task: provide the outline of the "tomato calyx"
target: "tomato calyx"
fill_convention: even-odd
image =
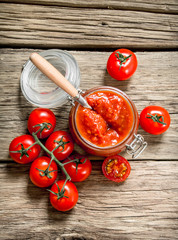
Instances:
[[[63,135],[59,141],[55,140],[54,141],[55,143],[59,143],[58,144],[52,151],[53,152],[60,147],[62,147],[62,150],[57,153],[64,151],[65,145],[69,143],[70,143],[70,141],[64,142],[66,141],[63,141],[64,136]]]
[[[42,133],[42,132],[44,129],[49,130],[52,128],[52,124],[51,123],[43,122],[44,123],[37,124],[33,126],[33,128],[37,127],[41,127],[35,132],[36,135],[39,131],[40,133],[40,138]]]
[[[26,152],[30,149],[25,149],[22,143],[20,143],[16,146],[21,145],[21,149],[16,151],[10,151],[13,153],[18,153],[22,154],[20,155],[20,159],[25,155],[27,157],[29,157],[29,154]]]
[[[129,59],[132,55],[131,53],[130,55],[126,57],[121,53],[118,51],[117,51],[115,55],[118,60],[120,61],[120,65],[119,70],[121,69],[123,63],[125,63],[127,59]]]
[[[50,180],[52,177],[50,173],[57,171],[59,170],[53,170],[49,171],[50,166],[53,160],[53,158],[51,158],[50,162],[47,168],[44,170],[36,168],[39,172],[40,176],[44,177],[45,176],[49,178]]]
[[[58,200],[64,197],[66,198],[70,198],[69,197],[64,195],[65,193],[65,192],[64,188],[67,181],[67,179],[64,183],[64,184],[61,190],[60,189],[57,183],[56,182],[57,189],[58,187],[58,192],[57,193],[51,190],[47,189],[48,191],[57,196],[57,200]]]
[[[15,147],[19,147],[17,146],[21,145],[21,149],[16,151],[9,151],[12,153],[20,153],[21,155],[20,154],[20,159],[25,155],[27,157],[29,157],[29,153],[28,155],[27,151],[31,151],[31,149],[30,148],[34,146],[36,143],[37,142],[34,143],[27,148],[24,148],[23,144],[21,143],[20,143]]]
[[[44,177],[45,176],[49,178],[50,180],[52,177],[50,173],[57,171],[58,170],[53,170],[49,171],[49,165],[48,168],[45,170],[40,169],[36,168],[39,172],[40,176]]]
[[[164,117],[162,116],[158,116],[157,114],[153,115],[148,113],[146,114],[150,116],[149,117],[147,116],[145,117],[151,119],[155,122],[157,122],[163,125],[167,125],[164,121]],[[162,121],[159,120],[162,119]]]
[[[64,165],[68,164],[72,162],[74,162],[76,165],[76,174],[78,170],[78,165],[80,164],[84,164],[87,160],[87,158],[85,158],[83,162],[80,161],[84,158],[83,157],[79,158],[81,157],[77,158],[71,159],[68,157],[67,159],[71,160],[63,164]]]

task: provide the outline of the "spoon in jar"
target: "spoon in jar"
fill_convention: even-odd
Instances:
[[[33,53],[30,55],[30,59],[35,66],[52,81],[58,86],[62,89],[72,97],[74,101],[76,101],[82,105],[84,107],[92,109],[90,105],[89,105],[87,101],[78,91],[56,68],[45,59],[37,53]]]

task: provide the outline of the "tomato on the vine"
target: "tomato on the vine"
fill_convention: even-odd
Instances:
[[[73,208],[76,204],[78,200],[78,192],[76,186],[71,182],[67,181],[65,185],[65,180],[59,180],[51,187],[50,194],[50,201],[53,207],[59,211],[67,211]]]
[[[106,178],[115,182],[121,182],[125,181],[128,176],[129,176],[131,169],[129,162],[124,158],[123,157],[118,155],[114,155],[114,156],[107,157],[103,162],[102,167],[103,174],[104,174]]]
[[[10,144],[9,149],[9,153],[12,159],[17,162],[23,164],[25,164],[33,161],[39,156],[41,149],[41,147],[37,144],[35,142],[34,138],[30,135],[22,135],[13,139]],[[33,145],[32,147],[30,146]]]
[[[115,51],[109,56],[107,63],[107,70],[111,77],[112,77],[117,80],[126,80],[132,76],[136,70],[137,68],[137,59],[135,54],[131,51],[127,49],[119,49]]]
[[[83,155],[77,154],[73,154],[75,155],[72,155],[63,161],[64,166],[67,172],[70,176],[71,177],[71,181],[76,182],[81,182],[88,178],[90,174],[92,169],[92,165],[89,159]]]
[[[69,156],[72,152],[74,148],[74,144],[72,139],[70,135],[70,134],[65,131],[59,130],[61,131],[56,131],[51,134],[47,140],[45,144],[45,146],[48,150],[53,152],[54,156],[59,160],[63,160]]]
[[[30,176],[30,178],[33,184],[39,187],[47,187],[53,184],[57,177],[58,168],[57,165],[54,160],[50,163],[50,162],[51,160],[51,159],[45,156],[43,156],[38,158],[32,163],[29,174]],[[50,164],[50,166],[48,165]]]
[[[171,120],[168,111],[162,107],[158,106],[147,106],[147,107],[143,109],[140,115],[140,124],[143,129],[147,132],[154,135],[158,135],[163,133],[164,132],[169,128]]]
[[[50,109],[40,108],[36,108],[38,109],[34,109],[29,116],[28,121],[28,129],[31,134],[34,132],[36,132],[40,129],[41,130],[37,133],[37,137],[42,139],[45,138],[46,138],[53,132],[56,125],[56,119],[54,114]]]

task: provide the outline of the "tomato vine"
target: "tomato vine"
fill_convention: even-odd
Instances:
[[[65,175],[66,176],[66,180],[71,180],[71,178],[67,172],[64,167],[64,164],[59,161],[54,155],[53,153],[54,149],[51,151],[47,149],[44,145],[39,139],[37,136],[37,134],[40,130],[40,128],[43,128],[43,124],[47,125],[46,124],[48,123],[43,123],[37,131],[32,133],[32,135],[34,138],[37,144],[40,145],[41,148],[50,155],[51,159],[50,164],[49,162],[48,168],[49,170],[50,165],[53,160],[57,163]],[[63,139],[62,137],[60,141],[58,141],[58,145],[55,149],[55,150],[59,147],[61,146],[63,149],[62,148],[61,153],[64,149],[65,144],[70,143],[68,142],[64,142]],[[45,173],[48,174],[48,171]]]
[[[32,137],[34,138],[34,142],[29,146],[25,148],[23,143],[22,142],[22,141],[17,144],[16,147],[20,146],[22,147],[18,150],[14,151],[10,151],[10,153],[15,153],[20,154],[20,157],[18,158],[22,159],[24,155],[25,156],[29,159],[29,155],[28,151],[32,151],[31,150],[34,145],[39,145],[40,149],[43,149],[50,157],[50,161],[46,169],[41,169],[36,167],[36,168],[39,172],[40,176],[44,177],[45,176],[50,179],[51,177],[51,173],[58,170],[53,170],[51,171],[49,170],[51,165],[52,161],[55,161],[56,163],[60,168],[64,174],[66,178],[65,182],[64,183],[64,188],[67,181],[71,181],[71,177],[70,176],[66,170],[64,166],[65,165],[72,162],[76,162],[77,167],[79,163],[82,164],[80,157],[79,159],[76,158],[72,160],[69,158],[67,158],[71,160],[69,161],[71,162],[63,163],[57,159],[58,158],[54,155],[54,151],[58,149],[58,148],[62,148],[62,150],[57,153],[59,153],[64,151],[66,143],[67,144],[71,142],[69,141],[65,141],[63,136],[62,135],[59,141],[55,140],[53,141],[58,144],[57,145],[57,146],[50,151],[46,146],[42,143],[37,135],[40,131],[40,135],[44,129],[49,129],[52,127],[50,123],[44,122],[33,126],[35,127],[39,127],[36,132],[32,132]]]

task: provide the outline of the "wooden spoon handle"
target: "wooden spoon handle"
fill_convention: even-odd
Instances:
[[[70,96],[75,97],[77,96],[78,92],[74,87],[59,71],[45,59],[37,53],[32,53],[30,57],[30,59],[37,68],[51,80],[57,85],[70,95]]]

